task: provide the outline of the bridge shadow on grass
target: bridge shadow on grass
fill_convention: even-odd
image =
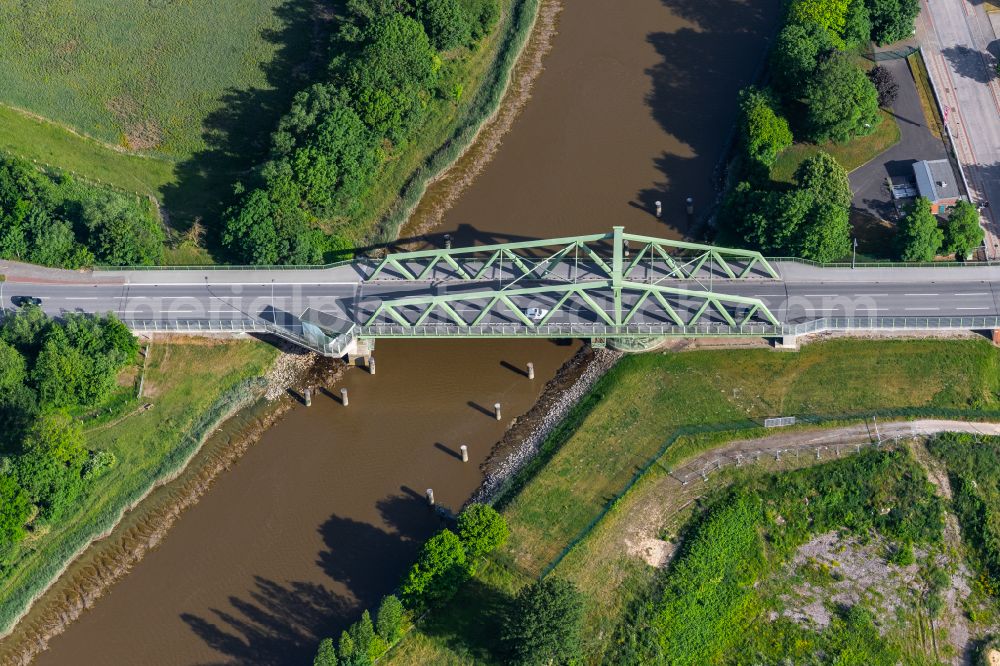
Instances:
[[[438,516],[419,500],[409,496],[393,496],[378,502],[377,508],[387,528],[334,515],[317,528],[326,548],[317,555],[316,564],[327,579],[322,582],[293,582],[285,584],[260,576],[254,577],[254,586],[244,597],[230,596],[228,608],[211,610],[208,618],[185,612],[180,617],[205,643],[223,656],[218,663],[238,663],[271,666],[311,663],[318,642],[325,637],[336,637],[367,608],[374,613],[382,596],[391,592],[417,555],[421,544],[442,525]]]
[[[695,25],[670,32],[653,32],[646,39],[663,60],[646,71],[651,80],[651,89],[646,101],[652,115],[662,128],[676,140],[677,145],[654,159],[654,164],[666,179],[636,193],[635,200],[641,208],[652,210],[657,199],[663,202],[663,221],[687,232],[690,226],[685,209],[685,198],[691,195],[695,200],[695,218],[708,210],[714,198],[713,182],[718,176],[717,169],[729,146],[737,113],[737,97],[739,89],[749,84],[761,69],[770,37],[778,28],[782,4],[776,0],[749,2],[738,0],[660,0],[668,10]]]
[[[262,38],[276,49],[274,57],[262,66],[267,87],[246,89],[233,87],[227,88],[218,101],[218,110],[204,119],[202,136],[205,147],[176,166],[176,183],[165,188],[163,204],[171,216],[171,224],[177,231],[184,232],[197,220],[204,222],[206,244],[212,253],[219,256],[221,214],[232,201],[232,187],[238,180],[249,188],[256,183],[255,169],[266,159],[270,146],[270,135],[276,128],[278,120],[289,110],[293,94],[320,79],[325,72],[330,56],[327,46],[333,25],[330,0],[286,0],[273,10],[281,28],[263,31]]]

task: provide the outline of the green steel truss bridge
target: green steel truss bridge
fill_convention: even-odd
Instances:
[[[668,336],[744,336],[778,338],[790,345],[797,336],[828,331],[879,331],[894,335],[933,330],[1000,330],[1000,264],[928,265],[819,265],[794,259],[767,259],[756,252],[628,234],[619,226],[609,233],[492,245],[396,253],[323,267],[238,267],[114,270],[84,273],[46,269],[0,261],[0,303],[7,312],[25,296],[41,297],[44,310],[56,316],[68,312],[114,312],[136,332],[181,332],[221,334],[271,332],[328,355],[368,355],[377,338],[581,338],[626,349],[644,349]]]
[[[345,340],[386,337],[583,337],[601,340],[637,339],[736,329],[748,332],[782,325],[761,299],[729,292],[723,287],[735,281],[780,281],[780,276],[760,253],[630,234],[617,226],[610,233],[505,244],[390,254],[379,261],[364,263],[354,301],[342,311],[307,309],[301,317],[305,332],[321,346],[333,343],[339,350]]]

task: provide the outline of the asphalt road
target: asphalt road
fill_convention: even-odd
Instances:
[[[444,275],[423,281],[381,280],[363,282],[351,266],[332,270],[256,272],[222,271],[196,272],[160,271],[104,273],[97,279],[72,272],[72,282],[45,277],[21,276],[3,283],[2,303],[8,310],[20,296],[40,297],[43,309],[50,314],[113,312],[124,320],[167,321],[233,321],[256,319],[291,324],[309,307],[349,323],[366,324],[382,301],[434,295],[454,297],[453,311],[470,323],[502,285],[497,279],[473,281],[449,279]],[[634,284],[654,283],[702,294],[721,294],[761,300],[781,323],[800,323],[824,317],[959,317],[1000,315],[998,292],[1000,267],[823,269],[792,263],[775,263],[783,279],[754,278],[739,280],[703,276],[690,280],[672,280],[655,273],[636,271],[631,277]],[[519,308],[537,307],[551,310],[562,295],[558,293],[520,293],[516,290],[542,286],[558,288],[567,284],[566,276],[554,275],[550,280],[512,283],[508,278],[502,284]],[[650,297],[640,304],[640,291],[625,291],[624,307],[639,306],[632,323],[671,323],[663,307]],[[588,304],[570,299],[549,319],[549,323],[600,323],[600,317]],[[679,312],[699,308],[702,298],[670,295],[667,300]],[[518,323],[516,317],[503,307],[496,308],[481,323]],[[614,307],[611,287],[594,290],[593,301],[607,312]],[[416,321],[424,305],[396,308],[410,321]],[[423,324],[448,323],[447,313],[434,311]],[[719,314],[707,310],[701,322],[723,322]],[[577,276],[582,282],[595,281],[597,276],[584,270]],[[375,323],[393,324],[393,319],[383,314]]]

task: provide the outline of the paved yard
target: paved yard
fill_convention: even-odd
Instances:
[[[944,143],[932,133],[928,127],[912,75],[905,59],[897,59],[879,63],[892,73],[899,85],[899,92],[891,111],[900,128],[900,141],[875,159],[851,172],[850,179],[853,195],[852,206],[888,221],[894,219],[894,208],[886,181],[887,177],[913,177],[912,165],[915,161],[941,159],[947,157]]]

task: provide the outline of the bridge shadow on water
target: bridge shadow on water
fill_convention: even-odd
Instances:
[[[209,646],[220,653],[219,663],[244,663],[271,666],[311,663],[318,642],[325,637],[336,637],[367,608],[374,614],[381,597],[391,592],[410,563],[416,558],[421,544],[442,526],[441,518],[428,508],[420,495],[412,490],[379,501],[376,505],[384,527],[335,514],[316,528],[325,546],[315,560],[322,582],[298,581],[284,583],[255,575],[252,588],[242,596],[230,596],[228,608],[212,608],[208,617],[183,612],[181,619]]]

